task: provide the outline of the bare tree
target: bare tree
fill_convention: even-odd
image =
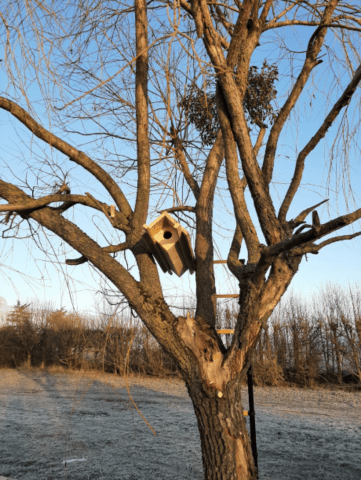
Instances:
[[[65,262],[69,265],[90,264],[117,289],[166,351],[173,357],[183,375],[198,421],[206,480],[253,479],[257,476],[242,408],[241,389],[260,331],[292,281],[305,254],[316,254],[325,246],[355,237],[361,233],[328,236],[361,218],[361,208],[322,223],[316,209],[327,200],[306,207],[292,219],[288,219],[289,210],[302,181],[307,160],[332,127],[338,127],[330,149],[329,168],[339,161],[347,175],[347,155],[352,141],[356,146],[359,124],[350,104],[361,79],[360,55],[361,8],[358,1],[325,0],[240,0],[221,2],[197,0],[114,2],[30,2],[3,2],[1,37],[4,49],[3,67],[9,82],[0,99],[0,107],[30,132],[29,138],[22,130],[21,139],[31,149],[25,161],[31,174],[21,180],[8,161],[8,171],[0,176],[4,234],[16,237],[24,229],[45,247],[51,232],[81,255]],[[156,264],[143,235],[148,216],[163,208],[178,215],[194,230],[195,240],[197,306],[194,318],[174,315],[166,301]],[[214,268],[213,212],[216,196],[224,196],[227,191],[231,197],[236,225],[228,256],[228,268],[240,284],[239,313],[231,344],[226,346],[216,331],[216,294]],[[282,154],[285,130],[292,127],[299,106],[312,110],[315,97],[321,99],[327,111],[302,149],[293,153],[292,172],[286,180],[287,190],[273,190],[277,154]],[[78,226],[76,212],[80,209],[91,209],[97,216],[87,234]],[[96,179],[106,192],[100,201],[93,193],[70,193],[75,187],[83,191],[89,178]],[[124,252],[132,252],[138,273],[129,269]],[[238,260],[243,242],[247,251],[247,260]],[[96,242],[95,228],[105,236]],[[348,138],[342,150],[338,149],[343,136]],[[312,222],[305,224],[306,216],[312,213]],[[79,179],[85,170],[86,178],[82,185]],[[282,92],[276,95],[277,78]]]

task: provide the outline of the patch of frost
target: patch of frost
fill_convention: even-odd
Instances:
[[[71,459],[65,460],[61,463],[65,464],[65,467],[68,463],[77,462],[84,462],[88,460],[86,458],[82,458],[80,459]],[[0,479],[1,480],[2,480],[1,476]]]

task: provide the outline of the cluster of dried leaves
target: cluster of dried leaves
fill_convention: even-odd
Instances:
[[[272,102],[276,98],[277,92],[275,85],[278,79],[278,69],[275,64],[269,65],[265,59],[260,70],[257,66],[250,67],[248,75],[248,82],[243,104],[249,123],[260,128],[269,126],[264,123],[268,120],[271,125],[278,113]],[[203,146],[212,146],[220,129],[216,95],[216,85],[210,81],[206,82],[205,88],[200,88],[195,80],[188,89],[187,94],[180,102],[180,106],[186,110],[189,122],[193,124],[199,133]]]

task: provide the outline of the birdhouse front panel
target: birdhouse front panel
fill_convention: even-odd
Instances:
[[[163,239],[160,245],[171,267],[171,270],[175,273],[180,277],[187,269],[187,263],[184,258],[183,253],[180,247],[179,242],[179,237],[177,240],[175,239],[176,235],[174,235],[169,239]]]

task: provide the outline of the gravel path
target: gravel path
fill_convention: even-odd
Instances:
[[[198,432],[195,417],[183,381],[133,378],[127,381],[132,400],[123,379],[114,376],[87,373],[51,374],[41,371],[0,370],[0,476],[18,480],[52,480],[57,479],[80,480],[202,480],[202,467]],[[255,387],[255,394],[260,480],[334,479],[361,480],[361,393],[334,391]],[[133,400],[145,419],[139,414],[134,406]],[[146,420],[157,435],[153,434]]]

